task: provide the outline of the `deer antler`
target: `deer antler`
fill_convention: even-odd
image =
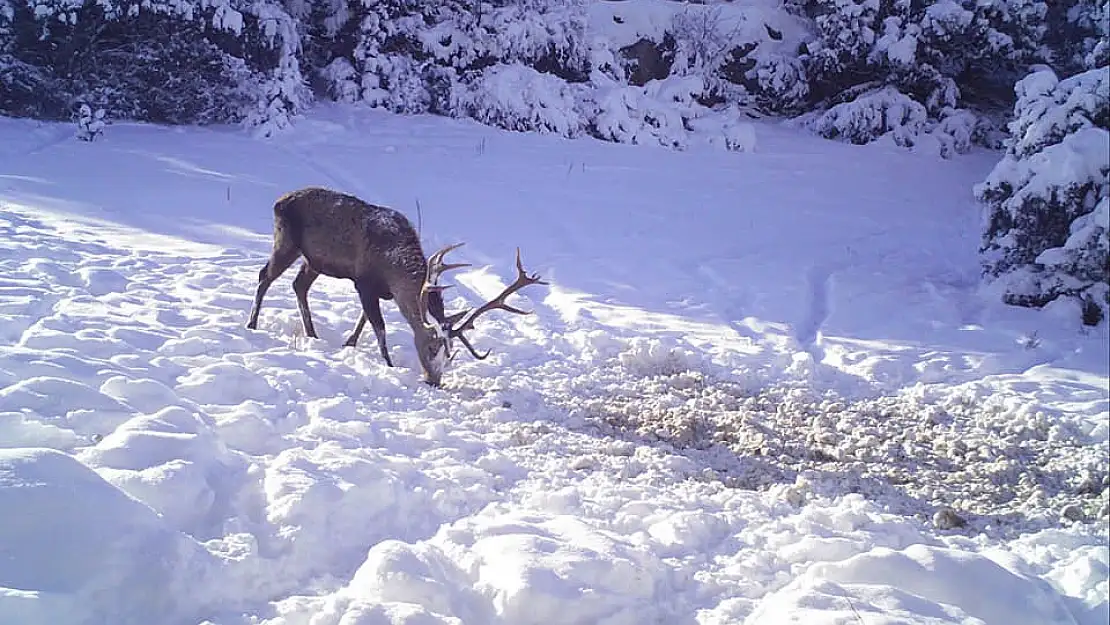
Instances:
[[[461,342],[476,359],[483,360],[489,356],[492,351],[488,351],[480,356],[462,333],[472,328],[475,321],[479,316],[489,311],[499,309],[517,314],[526,315],[534,312],[521,310],[505,303],[505,299],[510,295],[529,285],[536,284],[548,285],[538,274],[528,275],[522,264],[519,246],[516,251],[516,260],[517,276],[514,282],[507,287],[497,296],[471,312],[456,313],[448,318],[451,324],[449,335],[453,338],[458,338]],[[461,321],[458,326],[453,325],[454,321]]]
[[[446,246],[436,252],[428,259],[425,279],[422,285],[418,300],[418,311],[421,319],[425,325],[432,326],[437,324],[430,323],[428,317],[427,298],[430,293],[436,291],[441,293],[452,285],[439,285],[438,280],[443,273],[449,270],[470,266],[468,263],[443,264],[443,257],[449,252],[462,246],[464,242]]]

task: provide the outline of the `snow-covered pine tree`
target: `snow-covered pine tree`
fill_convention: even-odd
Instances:
[[[1046,41],[1053,65],[1061,72],[1068,75],[1087,69],[1101,67],[1110,63],[1110,0],[1070,0],[1066,2],[1050,3],[1046,19],[1047,32]]]
[[[577,136],[584,132],[587,125],[582,109],[589,66],[586,39],[586,4],[581,0],[526,0],[499,7],[487,7],[479,18],[480,27],[490,36],[484,58],[469,68],[458,70],[452,114],[467,116],[508,129],[559,133],[564,136]]]
[[[400,113],[430,113],[472,117],[507,128],[576,134],[581,125],[575,109],[572,84],[584,82],[589,72],[585,48],[585,6],[582,0],[446,0],[384,0],[374,3],[349,5],[345,22],[335,18],[330,30],[339,34],[335,45],[326,45],[330,57],[315,61],[321,90],[330,97],[346,101],[362,101]]]
[[[975,194],[985,205],[985,229],[981,251],[985,278],[1008,304],[1039,307],[1063,297],[1074,298],[1081,304],[1083,321],[1091,326],[1106,318],[1110,304],[1110,245],[1108,241],[1110,198],[1110,67],[1105,65],[1060,81],[1051,69],[1038,70],[1016,84],[1017,100],[1010,129],[1013,138],[1004,156],[985,181],[976,187]]]
[[[936,146],[942,154],[966,150],[973,141],[987,142],[991,135],[988,120],[975,114],[976,109],[996,110],[1010,105],[1009,90],[1025,66],[1042,58],[1047,4],[1044,0],[940,0],[932,3],[909,0],[793,0],[788,6],[813,20],[816,36],[799,56],[809,80],[810,104],[817,112],[802,121],[824,135],[865,143],[885,136],[906,147],[925,142]]]
[[[98,2],[0,0],[0,114],[67,120],[80,101],[106,110],[110,117],[169,123],[204,123],[242,120],[253,111],[259,124],[299,106],[304,95],[296,90],[296,27],[278,3],[265,1],[248,3],[243,0],[105,0]]]

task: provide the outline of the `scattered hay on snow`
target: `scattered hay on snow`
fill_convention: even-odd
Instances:
[[[756,391],[693,369],[663,368],[660,372],[632,371],[616,363],[621,384],[583,385],[575,395],[554,397],[552,403],[605,434],[669,447],[711,469],[732,487],[759,489],[796,482],[804,492],[832,496],[856,491],[886,506],[891,512],[927,519],[956,516],[968,523],[944,523],[951,528],[1008,532],[1080,521],[1106,522],[1110,489],[1106,460],[1110,443],[1093,443],[1077,430],[1028,406],[1016,406],[1002,397],[971,398],[951,393],[938,401],[907,391],[902,394],[850,401],[802,386],[771,385]]]

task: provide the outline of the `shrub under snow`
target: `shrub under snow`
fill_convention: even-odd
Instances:
[[[696,76],[651,81],[642,87],[622,86],[613,88],[599,98],[597,114],[593,121],[594,135],[604,139],[631,144],[657,144],[681,149],[687,145],[686,123],[704,109],[694,98],[705,89],[702,79]]]
[[[974,192],[986,206],[986,230],[981,248],[984,271],[1009,304],[1040,307],[1062,296],[1078,298],[1082,305],[1084,322],[1093,325],[1105,318],[1110,304],[1110,257],[1107,243],[1110,184],[1110,68],[1104,66],[1060,81],[1050,69],[1036,72],[1018,82],[1014,121],[1010,125],[1013,140],[1001,162]]]
[[[868,143],[879,137],[890,136],[897,145],[912,145],[912,137],[920,132],[926,124],[928,115],[924,106],[891,87],[886,87],[862,95],[851,101],[838,104],[828,110],[809,119],[803,118],[803,123],[825,138],[839,138],[858,144]]]
[[[481,75],[461,98],[461,107],[472,117],[484,123],[516,131],[538,131],[572,137],[580,135],[585,127],[578,110],[572,86],[554,75],[541,73],[520,63],[492,67]]]
[[[856,144],[864,144],[879,140],[886,140],[896,145],[947,157],[966,152],[975,144],[983,144],[991,141],[990,125],[980,116],[965,109],[945,108],[931,116],[927,107],[892,87],[888,86],[867,92],[850,101],[840,103],[823,112],[804,115],[797,120],[800,124],[827,138],[843,140]]]

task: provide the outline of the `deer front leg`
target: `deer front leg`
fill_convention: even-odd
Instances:
[[[381,354],[388,366],[392,368],[393,364],[389,355],[386,342],[385,325],[380,308],[380,304],[377,290],[364,283],[356,283],[356,289],[359,295],[363,309],[363,314],[351,337],[347,340],[346,345],[354,346],[366,322],[369,322],[374,331]]]
[[[274,250],[270,258],[260,271],[255,296],[247,325],[248,329],[257,329],[257,325],[263,298],[274,281],[296,261],[300,253],[295,247],[291,247],[282,240],[278,240],[275,244]]]
[[[357,323],[357,324],[349,338],[345,341],[344,345],[348,347],[355,347],[367,321],[367,317],[364,311],[362,312]]]

